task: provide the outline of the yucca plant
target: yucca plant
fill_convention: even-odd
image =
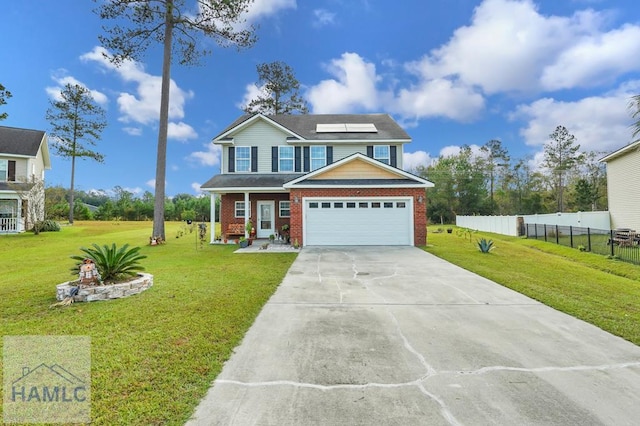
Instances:
[[[482,253],[489,253],[493,248],[493,242],[492,240],[488,240],[488,241],[484,238],[481,239],[477,241],[479,249]]]
[[[82,262],[87,258],[92,259],[94,262],[103,282],[115,282],[135,276],[138,271],[145,270],[138,262],[148,256],[139,253],[140,247],[129,248],[129,243],[119,248],[116,247],[115,243],[110,246],[106,245],[100,246],[94,243],[92,248],[79,248],[85,255],[75,255],[70,257],[78,262],[72,272],[76,275]]]

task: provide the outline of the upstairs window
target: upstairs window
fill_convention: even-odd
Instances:
[[[327,161],[326,146],[310,146],[310,171],[312,171],[325,166]]]
[[[373,158],[386,164],[390,164],[390,150],[388,145],[377,145],[373,147]]]
[[[251,147],[247,146],[240,146],[235,148],[235,172],[251,172]]]
[[[15,181],[16,179],[15,172],[16,174],[16,161],[2,159],[0,162],[0,182]]]
[[[281,172],[294,172],[294,146],[279,146],[278,163],[278,170]]]

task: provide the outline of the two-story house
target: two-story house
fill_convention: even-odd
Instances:
[[[635,141],[605,156],[600,161],[606,163],[608,202],[612,229],[619,228],[630,228],[640,233],[640,188],[637,184],[640,174],[640,141]]]
[[[33,227],[33,222],[44,219],[44,185],[37,185],[38,182],[44,182],[45,170],[50,169],[51,165],[46,135],[44,131],[17,128],[0,126],[0,233],[11,233],[22,232]]]
[[[221,172],[202,185],[202,190],[211,193],[212,223],[215,217],[215,197],[219,195],[221,232],[225,234],[250,220],[255,227],[257,238],[267,238],[272,234],[282,234],[283,225],[289,225],[290,241],[305,245],[424,245],[426,241],[426,188],[434,186],[431,182],[402,170],[403,148],[412,138],[387,114],[349,115],[255,115],[241,116],[212,140],[222,147]]]

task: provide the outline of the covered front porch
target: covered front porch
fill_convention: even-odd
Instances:
[[[25,231],[25,226],[23,212],[23,201],[19,197],[11,198],[10,196],[4,195],[0,200],[0,233],[17,233]]]
[[[255,232],[255,238],[268,240],[272,235],[276,238],[288,232],[285,225],[289,226],[291,207],[290,195],[288,190],[283,188],[284,183],[301,175],[279,174],[224,174],[215,176],[202,186],[203,191],[209,192],[211,199],[211,233],[210,240],[212,244],[226,236],[228,240],[237,239],[241,237],[249,238],[251,234],[246,228],[246,224],[250,221]],[[220,231],[216,234],[215,217],[219,217]],[[220,199],[218,204],[215,199]]]

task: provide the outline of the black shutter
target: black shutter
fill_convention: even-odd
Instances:
[[[229,147],[228,150],[228,171],[231,172],[235,172],[235,147]]]
[[[12,160],[8,160],[8,173],[7,180],[13,182],[17,181],[16,180],[16,161]]]
[[[303,149],[303,171],[305,172],[309,172],[310,170],[310,147],[306,146]]]
[[[294,160],[295,165],[294,168],[295,172],[300,172],[301,170],[301,147],[297,146],[295,148],[295,162]]]
[[[328,165],[332,163],[333,161],[333,147],[331,146],[327,146],[326,149],[326,164]]]
[[[373,146],[367,146],[367,156],[373,158]]]
[[[397,147],[395,146],[390,146],[390,165],[394,167],[397,167]]]
[[[252,148],[251,146],[251,172],[257,172],[258,170],[258,148],[257,146],[253,146]]]
[[[279,159],[278,157],[279,153],[279,149],[278,146],[273,146],[272,149],[272,172],[278,172]]]

